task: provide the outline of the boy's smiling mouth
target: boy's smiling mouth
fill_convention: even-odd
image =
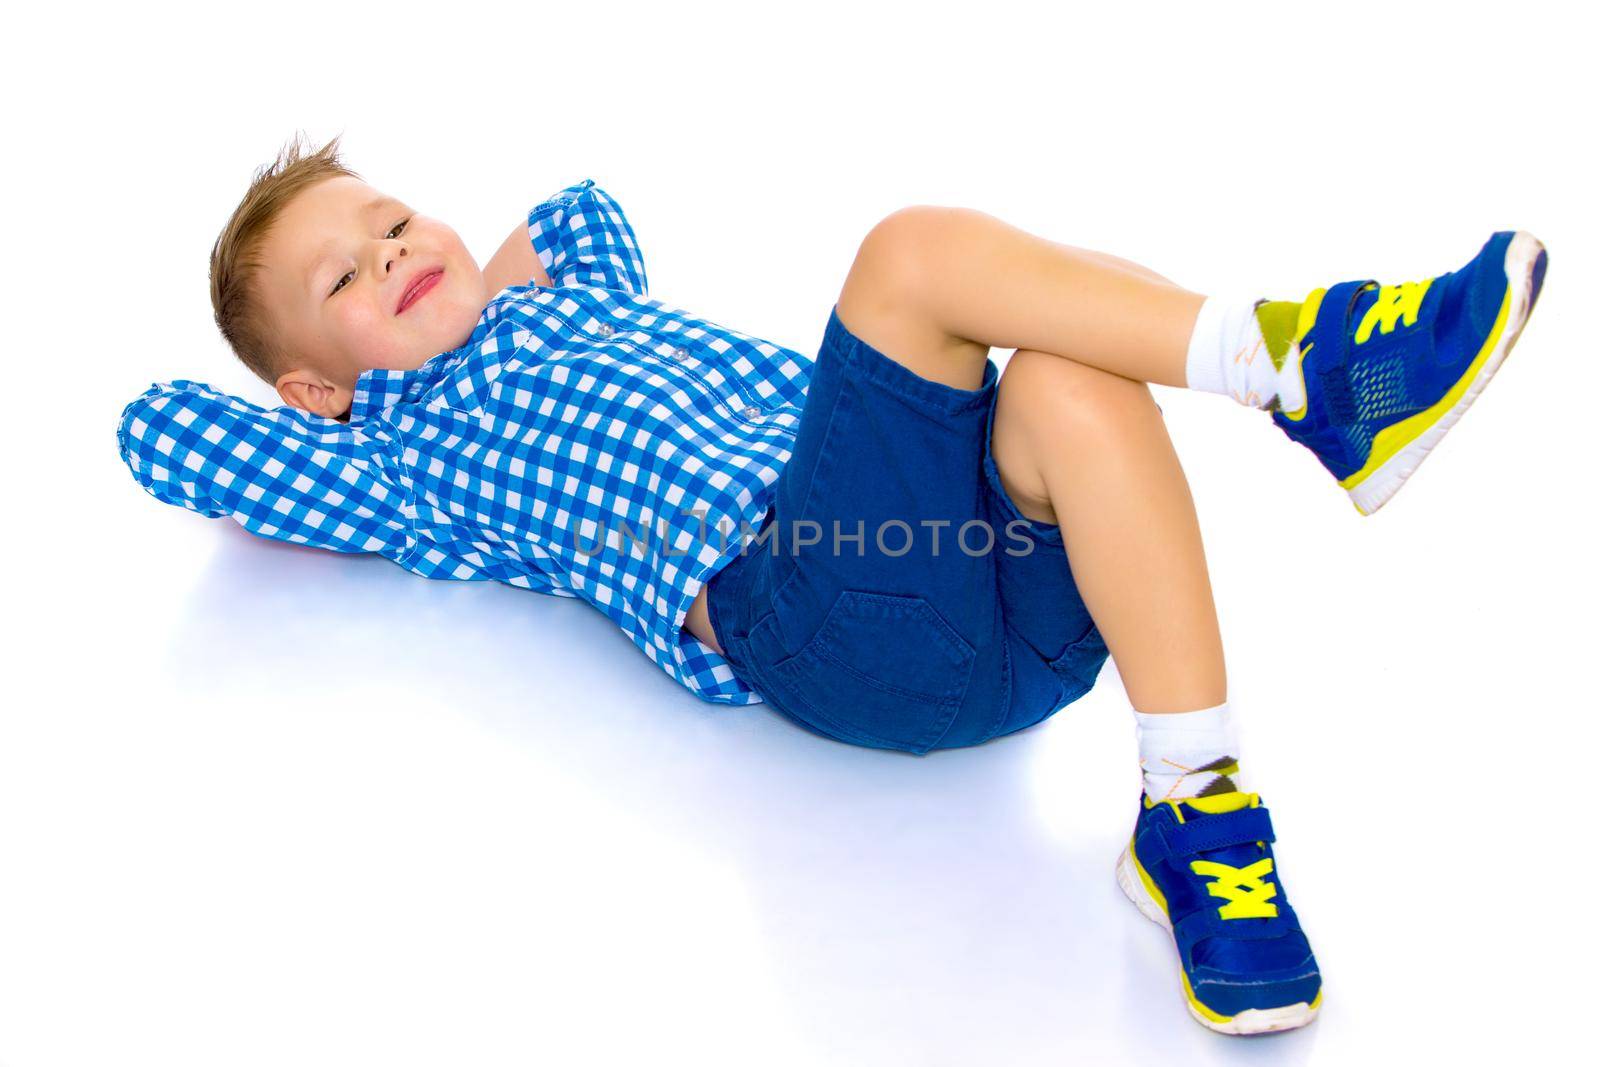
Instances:
[[[444,267],[421,270],[402,293],[395,314],[397,315],[403,312],[438,284],[444,272]]]

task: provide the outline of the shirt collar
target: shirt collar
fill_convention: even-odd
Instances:
[[[354,388],[348,424],[355,425],[365,419],[381,413],[401,400],[418,398],[434,382],[456,365],[467,352],[486,335],[494,318],[495,305],[491,303],[479,320],[467,342],[459,348],[435,356],[414,370],[371,369],[360,373]]]
[[[349,418],[349,423],[353,425],[382,412],[404,397],[409,379],[415,375],[414,371],[382,369],[372,369],[364,372],[358,377],[353,393]]]

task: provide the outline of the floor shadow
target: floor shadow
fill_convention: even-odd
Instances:
[[[338,714],[348,705],[393,702],[471,718],[504,740],[560,765],[663,837],[690,841],[737,870],[765,941],[761,952],[797,1032],[838,1063],[1045,1063],[1068,1051],[1220,1062],[1304,1062],[1317,1030],[1242,1042],[1216,1038],[1186,1018],[1170,938],[1120,898],[1111,871],[1137,797],[1124,700],[1114,678],[1039,727],[974,748],[914,756],[856,748],[812,736],[760,706],[736,708],[706,704],[681,688],[588,604],[495,584],[425,581],[376,556],[345,556],[266,542],[229,527],[195,587],[166,665],[182,685],[214,697],[222,715],[230,693],[249,692]]]

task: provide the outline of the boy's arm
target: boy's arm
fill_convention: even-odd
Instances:
[[[619,205],[591,179],[584,179],[549,198],[529,211],[526,232],[533,252],[555,286],[583,285],[647,295],[648,284],[644,261],[634,231]]]
[[[118,441],[122,459],[144,489],[158,499],[212,517],[231,517],[257,535],[344,552],[379,552],[394,558],[403,553],[411,541],[403,489],[386,473],[384,459],[360,430],[289,407],[267,410],[199,383],[180,380],[153,386],[126,406],[119,420]]]
[[[510,286],[524,286],[531,282],[546,287],[553,286],[553,282],[534,252],[530,239],[528,226],[525,220],[519,221],[494,255],[484,266],[483,274],[490,293],[495,294]]]

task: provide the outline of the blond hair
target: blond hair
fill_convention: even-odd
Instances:
[[[226,342],[245,366],[269,384],[274,384],[288,359],[259,296],[257,280],[261,268],[260,249],[269,231],[293,198],[308,187],[335,176],[361,177],[343,164],[338,155],[339,134],[315,150],[297,134],[281,148],[274,162],[256,170],[249,187],[215,242],[210,257],[210,289],[215,321]]]

